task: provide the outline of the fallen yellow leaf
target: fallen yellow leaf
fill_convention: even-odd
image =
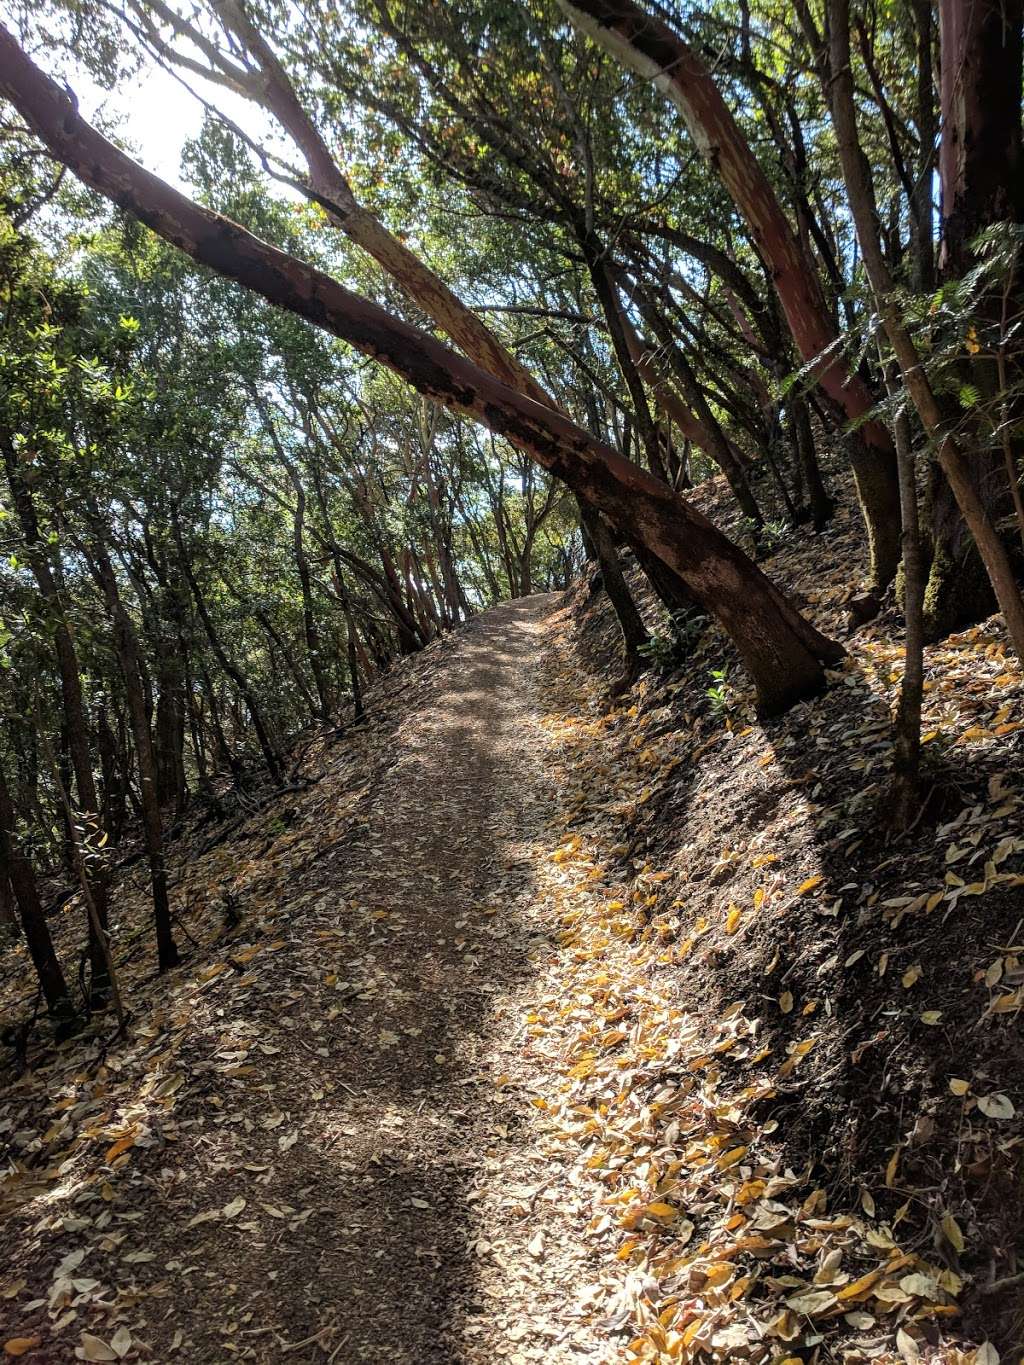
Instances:
[[[135,1141],[134,1135],[130,1135],[122,1138],[112,1144],[105,1154],[104,1164],[110,1165],[115,1159],[134,1145]]]
[[[741,1161],[748,1149],[746,1146],[738,1146],[723,1154],[718,1160],[717,1164],[719,1169],[723,1170]]]
[[[894,1186],[901,1148],[897,1147],[890,1158],[886,1168],[885,1177],[885,1183],[887,1188],[891,1188]]]
[[[841,1301],[847,1301],[865,1296],[883,1273],[883,1269],[879,1268],[866,1274],[858,1279],[838,1290],[836,1296]]]
[[[948,1212],[942,1216],[941,1227],[951,1245],[957,1253],[962,1253],[965,1247],[965,1243],[962,1231],[953,1215]]]
[[[735,1272],[735,1266],[728,1262],[723,1262],[713,1266],[708,1270],[706,1284],[712,1287],[719,1287],[727,1282]]]
[[[8,1339],[4,1344],[4,1352],[11,1357],[19,1357],[36,1348],[41,1344],[41,1339],[38,1335],[30,1337],[17,1337]]]
[[[665,1218],[675,1216],[678,1211],[676,1207],[666,1202],[660,1201],[654,1201],[645,1208],[645,1213],[657,1217]]]

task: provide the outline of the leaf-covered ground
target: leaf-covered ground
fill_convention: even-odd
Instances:
[[[551,797],[533,681],[549,598],[496,609],[404,666],[374,698],[370,726],[306,761],[317,784],[279,799],[235,837],[201,854],[202,835],[179,848],[173,890],[180,926],[195,942],[185,966],[163,980],[148,978],[148,943],[122,954],[124,985],[134,1015],[127,1039],[111,1042],[109,1020],[84,1040],[32,1058],[32,1068],[0,1095],[5,1233],[0,1281],[0,1343],[29,1360],[342,1361],[391,1362],[596,1359],[591,1322],[563,1312],[565,1292],[588,1253],[577,1234],[579,1196],[531,1134],[541,1063],[524,1055],[526,992],[547,942],[533,889]],[[120,893],[115,935],[123,944],[146,919],[141,875]],[[9,953],[4,978],[25,988],[24,962]]]
[[[1023,1342],[1020,1178],[1024,1065],[1019,1016],[1024,999],[1024,825],[1021,783],[1024,689],[996,619],[929,648],[925,723],[929,801],[911,835],[892,842],[885,835],[890,716],[902,665],[896,610],[855,634],[826,694],[767,727],[757,722],[744,689],[714,677],[729,658],[713,630],[690,642],[683,667],[646,680],[614,708],[603,699],[615,631],[603,603],[580,588],[565,621],[548,725],[562,752],[562,833],[552,861],[550,902],[564,952],[534,1021],[538,1042],[563,1068],[549,1101],[557,1143],[577,1149],[580,1164],[603,1185],[588,1232],[607,1268],[591,1297],[625,1360],[1018,1361]],[[771,565],[833,633],[844,634],[848,555],[858,553],[849,520],[841,517],[824,542],[834,569],[823,573],[822,539],[799,537]],[[589,704],[581,704],[580,665],[592,672]]]
[[[710,678],[729,658],[713,630],[690,642],[683,665],[610,704],[614,632],[603,599],[582,584],[566,603],[534,598],[492,611],[396,670],[372,698],[370,724],[304,755],[305,788],[279,797],[218,843],[215,826],[182,832],[174,851],[173,900],[187,962],[167,978],[153,978],[141,866],[124,872],[114,932],[132,1017],[127,1038],[113,1040],[109,1019],[59,1050],[36,1038],[21,1076],[14,1056],[1,1077],[0,1344],[28,1361],[756,1361],[1016,1361],[1023,1333],[1018,1265],[1024,1054],[1019,1036],[1024,990],[1024,829],[1021,788],[1024,687],[995,620],[930,649],[926,712],[932,797],[912,835],[893,843],[884,834],[889,709],[900,674],[899,618],[891,611],[855,636],[827,694],[764,727],[740,685]],[[827,537],[795,536],[771,564],[831,630],[840,631],[853,536],[848,509]],[[3,1011],[14,1020],[32,1009],[25,960],[13,949],[3,958]],[[72,906],[58,921],[58,942],[72,972],[81,914]]]

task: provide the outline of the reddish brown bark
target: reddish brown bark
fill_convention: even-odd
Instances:
[[[661,356],[692,408],[679,402],[674,391],[662,377],[655,392],[657,402],[667,398],[665,410],[671,413],[676,406],[683,408],[700,432],[699,438],[694,438],[711,460],[722,470],[743,514],[759,527],[763,519],[739,456],[720,427],[685,356],[677,344],[666,321],[649,297],[643,293],[638,293],[637,301],[641,314],[661,345]],[[621,322],[631,353],[635,355],[640,373],[657,377],[657,366],[623,312]]]
[[[939,157],[941,195],[940,272],[945,281],[960,279],[976,264],[973,239],[985,228],[1002,221],[1020,222],[1024,216],[1024,163],[1021,146],[1021,89],[1023,5],[1020,0],[942,0],[939,6],[942,54],[940,84],[942,136]],[[926,600],[926,629],[931,640],[988,615],[996,604],[969,531],[948,482],[938,475],[931,479],[929,518],[931,562]],[[966,432],[962,441],[970,456],[970,475],[990,520],[999,525],[1018,489],[1012,449],[1008,458],[979,432],[976,444]],[[1004,390],[1003,430],[1008,434],[1021,412],[1020,401],[1005,396],[1004,367],[1013,342],[994,362],[989,344],[973,360],[965,355],[959,365],[963,381],[977,387],[985,403],[994,408]],[[978,302],[991,337],[1006,333],[1005,323],[1020,307],[1019,287],[1006,293],[993,289]]]
[[[677,106],[700,153],[716,171],[748,225],[751,237],[769,270],[796,347],[805,361],[815,361],[812,374],[832,403],[851,421],[859,421],[875,405],[875,397],[858,374],[851,373],[838,343],[840,339],[825,302],[814,261],[798,239],[770,183],[701,58],[664,21],[643,11],[630,0],[560,0],[561,6],[577,26],[633,70],[648,79]],[[899,556],[899,495],[894,448],[886,427],[876,419],[861,423],[852,460],[871,545],[873,576],[882,587],[894,575]]]
[[[0,26],[0,91],[14,103],[53,153],[91,187],[111,199],[196,260],[343,339],[394,370],[423,393],[482,422],[550,470],[679,576],[695,600],[717,619],[735,643],[757,687],[760,704],[767,711],[780,711],[822,685],[824,664],[840,658],[842,648],[820,635],[749,559],[702,515],[664,484],[583,431],[558,412],[527,397],[422,332],[349,291],[332,278],[264,242],[236,224],[188,200],[119,151],[80,117],[70,97],[37,68],[6,31]]]
[[[995,222],[1024,220],[1024,164],[1021,127],[1022,31],[1024,16],[1023,0],[939,0],[941,54],[940,92],[942,137],[939,153],[942,228],[940,264],[946,277],[959,278],[973,263],[968,245],[978,232]]]
[[[509,351],[472,310],[461,301],[443,280],[357,202],[348,182],[312,119],[303,107],[288,76],[278,58],[237,0],[224,0],[218,10],[222,23],[260,67],[262,79],[256,82],[226,62],[221,53],[202,47],[212,62],[230,78],[239,80],[244,93],[272,112],[300,148],[307,165],[309,187],[336,224],[383,267],[467,356],[489,373],[538,402],[557,407],[515,354]],[[523,559],[528,589],[533,530],[531,526]],[[649,447],[659,473],[659,450],[656,434]],[[628,651],[632,624],[627,618],[621,621]],[[156,11],[174,23],[173,16],[156,0]]]
[[[950,432],[937,397],[895,300],[894,283],[879,242],[874,196],[858,134],[849,49],[849,0],[831,0],[831,85],[832,115],[851,209],[872,290],[907,389],[926,433],[936,446],[938,461],[973,537],[1006,622],[1007,631],[1019,656],[1024,657],[1024,606],[1009,558],[974,480],[972,467],[958,438]]]

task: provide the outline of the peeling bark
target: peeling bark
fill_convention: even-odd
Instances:
[[[653,83],[678,108],[699,152],[715,171],[745,219],[753,242],[768,268],[797,349],[805,361],[813,361],[812,374],[828,398],[850,421],[861,419],[875,405],[875,397],[861,377],[850,370],[839,346],[839,336],[822,292],[814,261],[794,232],[769,181],[701,58],[662,19],[645,13],[629,0],[558,0],[572,22],[625,65]],[[899,558],[899,492],[893,443],[884,425],[875,419],[861,423],[850,454],[869,539],[872,579],[882,588],[893,578]]]

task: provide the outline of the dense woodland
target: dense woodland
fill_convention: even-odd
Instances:
[[[49,0],[9,7],[0,36],[0,608],[0,933],[23,941],[39,982],[35,1008],[10,1033],[52,1026],[60,1038],[125,1010],[110,935],[120,868],[143,862],[153,905],[147,952],[159,973],[177,967],[185,947],[164,864],[168,844],[190,820],[208,833],[297,786],[307,745],[357,731],[375,688],[398,664],[498,602],[588,582],[615,610],[623,657],[612,697],[678,664],[709,631],[722,655],[707,696],[720,702],[722,677],[766,724],[836,683],[848,635],[884,615],[901,656],[886,796],[875,816],[880,840],[919,828],[935,783],[920,746],[926,649],[998,612],[1011,673],[1024,649],[1024,183],[1021,0],[715,0],[698,6],[623,0],[364,0],[293,6],[250,0]],[[142,168],[147,150],[130,117],[80,114],[75,82],[118,93],[158,64],[206,111],[182,158],[184,193]],[[844,567],[845,619],[826,628],[810,602],[773,577],[771,555],[798,539],[826,570],[837,512],[853,505],[861,529]],[[74,960],[56,953],[49,924],[70,906],[80,947]]]

